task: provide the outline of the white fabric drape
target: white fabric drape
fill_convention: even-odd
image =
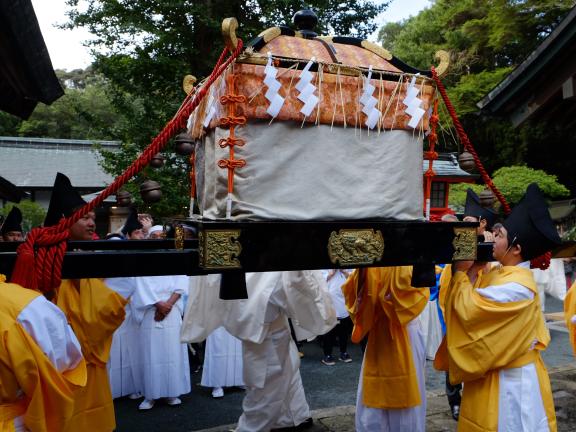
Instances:
[[[242,373],[242,345],[241,341],[230,334],[223,327],[219,327],[207,337],[205,352],[201,383],[202,386],[215,388],[218,387],[224,387],[243,386],[244,384]]]
[[[44,296],[39,296],[30,302],[25,308],[21,310],[16,320],[36,342],[57,370],[61,372],[75,368],[79,364],[82,359],[81,347],[77,338],[69,324],[65,315],[58,307],[49,301]]]
[[[423,190],[422,140],[415,131],[397,130],[366,133],[365,129],[361,132],[352,128],[332,128],[328,125],[301,125],[294,122],[274,122],[252,121],[237,132],[247,143],[237,149],[236,159],[246,159],[247,165],[235,170],[232,211],[232,220],[303,220],[383,218],[402,220],[422,220]],[[219,141],[229,135],[228,129],[218,128],[211,130],[197,147],[196,160],[196,179],[198,203],[203,217],[209,219],[222,219],[226,217],[226,202],[228,191],[227,170],[218,168],[217,164],[219,160],[228,158],[228,149],[220,148]]]

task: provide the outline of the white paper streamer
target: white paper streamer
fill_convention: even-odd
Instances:
[[[422,100],[418,96],[420,90],[415,86],[416,80],[417,75],[412,77],[411,81],[408,87],[406,96],[403,102],[407,107],[405,111],[411,118],[408,124],[409,127],[416,128],[421,120],[425,113],[425,110],[421,108]]]
[[[210,123],[210,122],[216,113],[215,100],[213,94],[210,94],[207,105],[206,111],[206,115],[204,119],[203,124],[204,127],[208,127]]]
[[[266,112],[274,118],[278,115],[284,103],[285,99],[278,93],[281,87],[281,83],[276,79],[277,69],[273,66],[271,53],[268,51],[268,60],[265,69],[265,73],[264,82],[268,89],[265,94],[266,99],[270,102],[270,104]]]
[[[378,100],[373,95],[376,87],[371,84],[372,67],[370,64],[368,75],[364,82],[363,92],[360,98],[360,103],[363,105],[362,112],[367,115],[367,120],[366,118],[365,124],[369,129],[373,129],[377,124],[380,118],[381,113],[376,107]]]
[[[298,99],[304,103],[304,104],[300,111],[306,117],[308,117],[319,102],[319,98],[314,93],[317,89],[312,83],[313,75],[309,70],[316,59],[313,57],[306,65],[299,76],[299,80],[294,87],[299,91]]]

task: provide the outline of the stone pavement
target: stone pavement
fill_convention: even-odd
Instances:
[[[560,367],[549,368],[549,372],[554,396],[558,426],[558,432],[576,432],[576,363],[571,363]],[[312,411],[315,425],[307,431],[314,432],[354,432],[354,416],[355,410],[354,406],[340,406]],[[427,423],[426,428],[427,432],[441,432],[456,431],[456,422],[452,419],[444,391],[427,392]],[[198,432],[228,432],[236,426],[232,424],[203,430]]]

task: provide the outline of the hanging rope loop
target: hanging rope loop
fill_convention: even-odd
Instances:
[[[200,89],[187,95],[176,114],[165,126],[136,160],[119,176],[94,199],[73,213],[70,217],[62,219],[56,226],[43,228],[34,228],[28,235],[26,241],[17,248],[17,259],[12,273],[11,282],[19,284],[25,287],[46,292],[52,291],[60,285],[63,259],[66,251],[70,228],[85,215],[101,205],[106,198],[115,193],[125,184],[149,164],[154,155],[162,150],[173,136],[185,127],[187,119],[203,99],[211,86],[237,57],[241,53],[243,46],[243,41],[239,38],[235,49],[225,61],[228,48],[224,48],[212,72]]]

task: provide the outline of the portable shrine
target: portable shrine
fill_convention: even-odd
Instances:
[[[348,37],[317,35],[314,31],[316,16],[309,9],[295,14],[295,27],[270,27],[245,46],[235,33],[239,23],[228,17],[221,26],[226,46],[211,75],[194,87],[192,78],[185,79],[186,97],[175,116],[129,168],[91,202],[54,227],[33,229],[18,250],[18,263],[23,256],[36,266],[35,279],[47,274],[44,267],[51,266],[52,274],[46,286],[59,283],[59,278],[106,277],[136,275],[221,273],[240,286],[244,272],[374,266],[414,265],[414,285],[427,287],[434,283],[434,265],[461,259],[491,258],[491,246],[478,244],[475,223],[431,223],[440,208],[434,199],[434,182],[442,175],[433,169],[443,164],[436,150],[439,102],[445,104],[452,118],[466,156],[506,210],[507,204],[482,167],[439,80],[449,66],[448,52],[438,52],[439,65],[429,71],[415,69],[371,41]],[[146,164],[161,164],[159,153],[175,135],[176,151],[190,156],[190,216],[179,223],[192,227],[198,235],[196,239],[184,239],[183,229],[177,231],[176,241],[152,240],[133,242],[66,242],[66,229],[133,178]],[[16,259],[15,245],[1,245],[0,271],[9,274]],[[243,294],[239,291],[225,293],[231,298]],[[160,194],[155,185],[149,189]]]

